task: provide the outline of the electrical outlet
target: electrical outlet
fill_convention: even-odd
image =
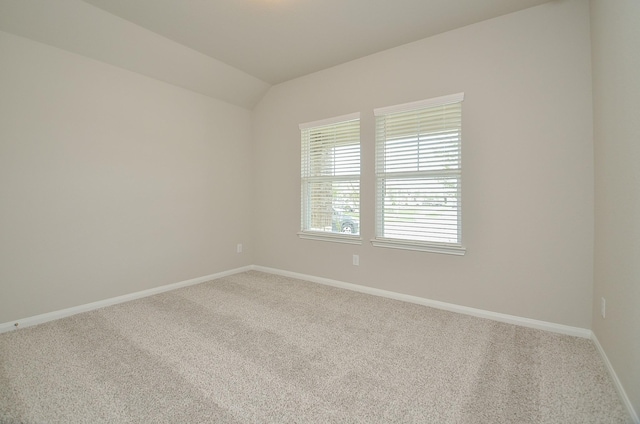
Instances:
[[[237,253],[242,253],[243,251],[243,245],[240,243],[238,243],[237,246]]]
[[[605,318],[606,316],[606,301],[604,297],[602,297],[601,300],[601,312],[602,318]]]
[[[355,266],[359,266],[359,255],[355,254],[353,256],[353,265]]]

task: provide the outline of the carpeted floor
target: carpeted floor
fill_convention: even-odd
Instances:
[[[630,421],[591,341],[496,322],[263,273],[252,271],[0,335],[0,423],[474,423],[626,423]]]

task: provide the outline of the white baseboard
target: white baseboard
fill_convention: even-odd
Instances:
[[[63,318],[80,313],[89,311],[161,293],[193,285],[220,278],[252,269],[252,265],[239,268],[183,281],[120,296],[65,309],[26,318],[0,324],[0,333],[31,326]]]
[[[408,302],[487,319],[574,336],[585,338],[592,338],[591,330],[499,313],[457,305],[370,287],[304,274],[260,266],[251,265],[243,267],[154,288],[78,306],[0,324],[0,333],[35,325],[112,305],[169,291],[250,270],[255,270],[294,278],[364,293]]]
[[[35,325],[77,314],[128,301],[153,295],[204,282],[249,270],[255,270],[294,278],[364,293],[408,302],[492,320],[584,338],[592,338],[591,330],[499,313],[442,302],[414,296],[359,285],[315,276],[260,266],[251,265],[235,269],[133,293],[78,306],[0,324],[0,333]]]
[[[584,338],[591,338],[592,330],[548,322],[499,313],[442,302],[405,294],[363,286],[325,278],[254,265],[250,268],[254,270],[290,277],[359,292],[413,303],[444,310],[516,325],[548,331],[573,336]]]
[[[627,409],[629,413],[634,424],[640,424],[640,419],[631,402],[627,395],[625,390],[616,373],[605,352],[595,334],[592,332],[591,338],[597,349],[606,367],[608,372],[612,379],[615,387],[623,403]]]

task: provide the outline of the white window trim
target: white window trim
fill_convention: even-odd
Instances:
[[[466,253],[466,248],[456,244],[447,244],[443,243],[435,244],[417,241],[411,241],[387,238],[375,238],[370,241],[374,247],[391,248],[427,252],[432,253],[456,255],[461,256]]]
[[[375,237],[370,241],[374,247],[388,248],[454,255],[460,256],[465,255],[466,249],[462,244],[462,240],[458,243],[453,244],[443,243],[434,243],[412,240],[387,238],[383,237]],[[374,109],[374,117],[400,112],[403,112],[418,109],[441,106],[453,103],[458,103],[464,100],[464,92],[424,100]],[[378,202],[376,198],[376,227],[378,224]],[[460,209],[460,221],[458,222],[459,228],[462,224],[462,212]],[[376,165],[376,181],[378,176]]]
[[[297,234],[300,239],[312,240],[357,245],[362,245],[362,228],[360,224],[359,234],[353,235],[338,233],[325,232],[305,230],[300,230]],[[355,112],[349,114],[303,123],[299,124],[299,128],[301,131],[305,129],[324,126],[355,120],[361,120],[361,112]],[[360,174],[359,178],[362,179],[362,175]]]
[[[374,109],[374,114],[375,116],[391,114],[392,113],[402,112],[425,108],[435,107],[453,103],[458,103],[464,101],[464,93],[458,93],[456,94],[448,95],[430,99],[384,107]]]
[[[302,239],[340,243],[358,245],[362,245],[362,238],[357,235],[350,235],[335,233],[307,231],[301,231],[297,233],[299,238]]]
[[[359,120],[361,115],[359,111],[354,113],[352,113],[336,117],[329,118],[310,122],[299,124],[299,128],[300,130],[317,127],[330,125],[347,121],[355,120]]]

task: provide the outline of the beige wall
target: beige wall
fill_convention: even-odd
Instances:
[[[236,242],[250,243],[250,128],[251,112],[164,83],[0,31],[0,259],[0,323],[74,306],[231,269],[252,263],[250,248],[242,256],[235,253]]]
[[[640,413],[640,39],[640,3],[636,0],[597,0],[591,1],[594,92],[595,186],[595,278],[592,328],[623,385],[636,413]],[[603,296],[606,300],[606,319],[600,316],[600,300]]]
[[[2,288],[0,323],[213,273],[252,263],[320,276],[467,306],[585,328],[591,326],[593,239],[593,162],[589,24],[589,9],[583,0],[555,2],[436,36],[273,87],[252,114],[248,111],[126,71],[5,33],[0,33],[3,66],[0,70],[0,156]],[[464,241],[468,255],[461,257],[373,248],[373,108],[464,91]],[[362,245],[358,247],[299,239],[299,123],[357,111],[363,113]],[[235,243],[245,243],[245,254],[235,254]],[[360,254],[360,267],[351,266],[351,255]]]
[[[577,0],[550,3],[409,44],[272,87],[254,111],[255,217],[255,264],[329,278],[491,311],[585,328],[591,325],[593,270],[593,169],[592,106],[588,2]],[[463,236],[467,254],[461,257],[371,247],[370,239],[374,236],[374,108],[463,92]],[[300,139],[298,124],[354,112],[362,112],[362,246],[354,246],[299,239],[296,234],[300,225]],[[360,254],[360,266],[352,266],[352,254]]]

